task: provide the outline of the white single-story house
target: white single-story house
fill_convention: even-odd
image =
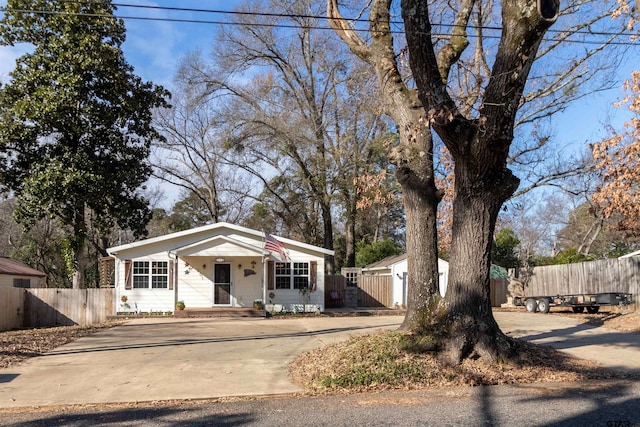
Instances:
[[[265,233],[255,230],[222,222],[118,246],[107,249],[108,254],[115,259],[115,295],[117,311],[122,311],[123,306],[141,312],[173,312],[177,301],[183,301],[187,308],[219,308],[252,307],[255,300],[263,302],[267,311],[324,311],[324,259],[326,255],[333,255],[333,251],[297,241],[276,236],[265,250]]]
[[[392,279],[393,292],[392,292],[394,304],[399,305],[406,305],[407,301],[407,288],[408,266],[407,253],[395,256],[391,256],[377,262],[371,264],[361,269],[361,274],[365,275],[369,274],[386,275],[390,275]],[[446,292],[447,286],[449,265],[448,262],[438,258],[439,286],[440,294],[444,296]]]
[[[23,263],[4,256],[0,256],[0,286],[27,288],[43,287],[44,285],[46,274]]]

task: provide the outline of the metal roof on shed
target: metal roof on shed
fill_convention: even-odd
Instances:
[[[45,277],[46,274],[36,269],[32,268],[25,264],[7,257],[0,256],[0,274],[6,275],[21,276],[26,276]]]

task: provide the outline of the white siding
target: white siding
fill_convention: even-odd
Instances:
[[[116,282],[115,303],[116,311],[127,311],[136,310],[140,312],[173,312],[175,304],[174,294],[174,290],[167,289],[146,289],[134,288],[127,290],[125,288],[125,264],[124,260],[116,260]],[[171,261],[166,253],[154,253],[149,255],[130,258],[133,261]],[[127,307],[122,307],[121,296],[127,295]]]
[[[198,308],[213,307],[213,270],[216,258],[200,257],[186,257],[178,262],[178,282],[177,299],[184,301],[187,307]],[[243,257],[225,258],[224,263],[231,264],[232,302],[232,307],[251,307],[255,299],[262,299],[262,282],[263,272],[260,257]],[[252,269],[257,273],[244,277],[244,269]],[[255,261],[255,267],[252,268],[251,261]],[[185,263],[189,263],[189,268]]]
[[[317,273],[316,277],[317,283],[317,288],[315,292],[310,292],[305,299],[298,289],[276,289],[267,291],[267,311],[273,310],[277,312],[283,310],[283,311],[296,312],[304,311],[304,304],[307,303],[306,311],[315,311],[324,312],[324,258],[312,256],[299,252],[290,254],[293,261],[304,262],[317,261]],[[272,300],[268,296],[272,291],[276,295]]]
[[[405,259],[396,263],[391,266],[391,272],[393,287],[393,298],[394,304],[400,305],[406,303],[407,292],[404,288],[403,278],[405,273],[408,273],[408,263],[407,259]],[[448,264],[446,261],[438,259],[439,279],[439,290],[441,295],[444,296],[447,288],[448,274]]]
[[[218,258],[224,259],[224,263],[231,263],[232,298],[231,307],[251,307],[255,299],[263,299],[263,274],[261,233],[257,236],[254,231],[244,233],[240,230],[220,228],[213,230],[205,230],[189,234],[181,234],[171,239],[153,239],[147,244],[130,246],[124,245],[117,248],[117,252],[113,254],[116,258],[116,307],[120,307],[122,294],[128,297],[127,303],[134,308],[137,304],[138,311],[174,311],[175,301],[183,300],[187,308],[201,308],[212,307],[213,299],[213,266]],[[164,289],[137,289],[125,290],[124,260],[170,261],[175,259],[176,253],[178,258],[175,269],[174,290]],[[317,276],[317,291],[310,294],[310,304],[315,305],[320,311],[324,310],[324,255],[308,245],[296,246],[290,243],[286,246],[292,261],[314,261],[318,263]],[[287,311],[301,309],[302,299],[298,290],[275,290],[276,296],[273,301],[284,306]],[[244,277],[244,269],[252,269],[257,273]],[[255,260],[255,268],[250,262]]]
[[[183,259],[179,259],[177,270],[177,295],[176,300],[180,301],[184,301],[186,307],[191,308],[203,308],[212,306],[212,264],[208,258],[190,257]],[[190,264],[187,267],[186,263]]]

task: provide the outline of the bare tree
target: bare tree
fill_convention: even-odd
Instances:
[[[183,81],[202,96],[219,105],[226,124],[225,144],[239,156],[236,166],[254,175],[264,189],[263,197],[267,196],[263,207],[281,212],[283,224],[305,241],[333,249],[334,217],[337,205],[348,211],[348,222],[352,222],[356,195],[351,181],[368,165],[369,146],[386,127],[374,105],[365,101],[368,91],[368,78],[355,58],[341,53],[339,44],[331,33],[317,29],[318,3],[311,1],[270,2],[252,2],[244,4],[234,17],[237,25],[222,27],[209,61],[194,55],[182,68]],[[332,274],[335,268],[333,257],[327,257],[326,270]],[[263,13],[276,7],[286,13],[277,16]]]
[[[607,217],[618,216],[618,228],[636,236],[640,236],[640,190],[638,186],[640,175],[640,71],[634,71],[630,79],[624,84],[629,94],[620,105],[626,105],[633,116],[625,123],[624,130],[614,130],[611,136],[593,145],[593,156],[597,163],[597,170],[603,182],[594,195],[592,200],[604,207],[604,213]]]
[[[184,189],[185,197],[193,197],[199,201],[211,223],[218,222],[225,219],[237,222],[243,218],[243,214],[247,209],[248,200],[246,196],[252,194],[252,175],[242,174],[235,168],[226,148],[220,119],[208,103],[186,91],[174,96],[172,108],[157,110],[154,119],[154,125],[165,138],[154,142],[154,175],[160,179]]]

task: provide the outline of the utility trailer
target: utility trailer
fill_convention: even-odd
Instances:
[[[528,312],[535,312],[548,313],[551,307],[556,306],[571,307],[574,313],[581,313],[585,311],[591,314],[597,313],[602,306],[619,306],[628,305],[633,303],[632,294],[624,293],[595,293],[591,294],[579,294],[567,295],[545,296],[519,297],[514,297],[514,305],[519,306],[524,306]]]

